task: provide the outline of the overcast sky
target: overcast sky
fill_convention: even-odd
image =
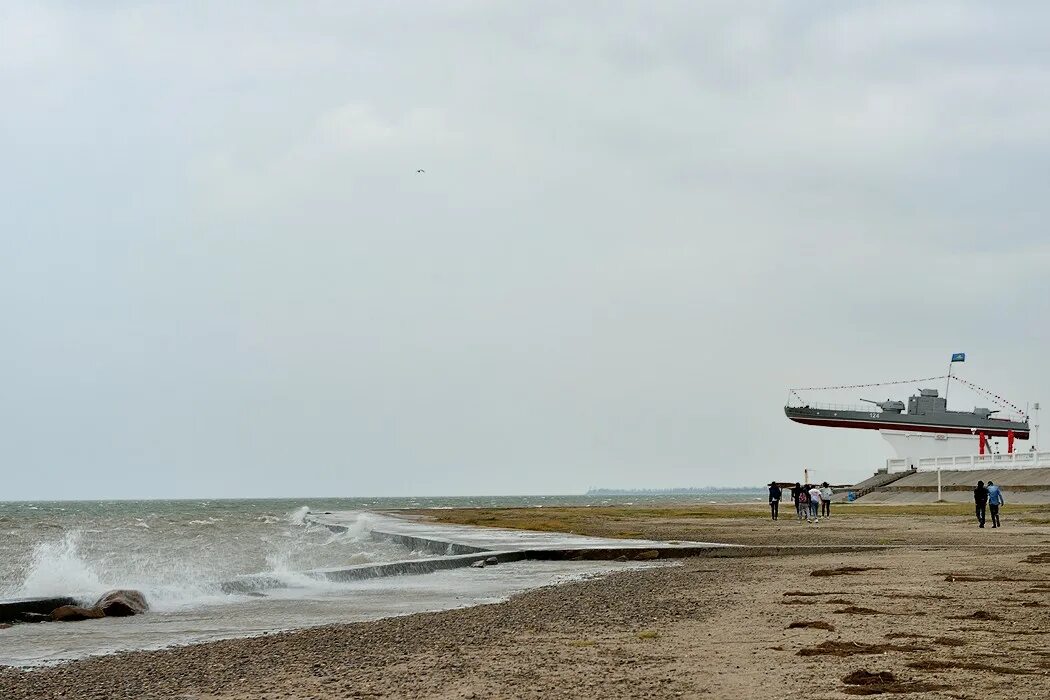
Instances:
[[[1043,3],[839,2],[341,2],[0,2],[0,498],[436,495],[580,492],[590,486],[649,487],[755,484],[798,477],[807,465],[822,479],[843,482],[867,476],[891,454],[877,433],[797,426],[782,415],[789,387],[944,375],[952,351],[969,355],[955,371],[1020,403],[1050,398],[1050,236],[1050,50],[1050,7]],[[904,398],[913,385],[841,398]],[[960,390],[953,409],[988,404]]]

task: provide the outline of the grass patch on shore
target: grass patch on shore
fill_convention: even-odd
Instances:
[[[892,504],[894,505],[858,504],[833,504],[833,514],[840,513],[873,516],[897,516],[901,515],[927,517],[952,516],[974,517],[974,504],[968,503]],[[1009,505],[1011,515],[1035,513],[1047,513],[1045,506],[1033,505]]]
[[[580,506],[492,508],[458,508],[443,510],[416,510],[411,512],[425,515],[439,522],[545,531],[570,531],[575,526],[582,527],[597,520],[607,523],[649,521],[759,519],[768,520],[768,507],[764,504],[736,504],[730,505],[705,505],[656,507],[630,506],[604,506],[594,507]],[[963,504],[872,505],[834,504],[834,512],[843,515],[887,516],[973,516],[973,506]],[[628,526],[619,533],[626,536],[640,536],[639,531]],[[1026,512],[1025,506],[1014,506],[1011,515]]]
[[[749,504],[702,504],[655,506],[577,506],[478,508],[456,508],[444,510],[406,510],[401,512],[417,514],[438,522],[488,527],[620,537],[629,539],[652,537],[650,527],[683,526],[747,521],[756,522],[769,520],[768,506],[763,503]],[[906,505],[847,504],[835,503],[833,507],[833,516],[848,518],[852,516],[878,517],[974,517],[972,504],[946,503]],[[1044,505],[1009,506],[1009,517],[1028,522],[1033,517],[1050,516],[1050,508]],[[899,540],[888,540],[882,544],[894,544]],[[795,517],[785,512],[785,519]]]
[[[605,523],[670,520],[755,518],[768,518],[767,507],[731,506],[708,506],[653,508],[645,507],[595,507],[575,506],[571,507],[531,508],[465,508],[429,511],[413,511],[427,516],[439,522],[481,526],[556,532],[581,532],[597,521]],[[641,532],[629,526],[615,533],[621,536],[638,538],[643,536]]]

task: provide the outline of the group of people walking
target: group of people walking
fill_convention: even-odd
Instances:
[[[795,506],[797,520],[812,523],[819,523],[821,517],[830,519],[831,501],[834,492],[827,482],[818,485],[796,483],[789,492]],[[984,528],[986,523],[986,511],[990,514],[993,529],[1001,527],[999,512],[1005,501],[1001,488],[990,480],[986,486],[984,481],[978,481],[974,494],[977,520],[980,528]],[[779,505],[785,494],[785,489],[775,482],[770,482],[769,487],[769,502],[772,520],[776,522],[779,518]]]
[[[811,523],[819,523],[820,517],[830,518],[831,500],[833,492],[827,481],[818,486],[810,484],[803,485],[798,481],[794,486],[790,488],[790,494],[795,506],[797,521],[805,520]],[[774,481],[769,484],[769,501],[771,512],[771,519],[775,521],[779,519],[779,504],[784,494],[784,489]]]
[[[986,505],[991,516],[993,528],[1001,527],[999,516],[1000,507],[1006,503],[1000,487],[990,480],[986,487],[983,481],[979,481],[974,490],[974,496],[977,520],[980,528],[984,528],[986,521]]]

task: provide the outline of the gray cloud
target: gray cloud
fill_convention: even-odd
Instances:
[[[964,375],[1023,402],[1043,395],[1050,244],[1043,233],[1050,74],[1043,47],[1048,10],[1036,3],[692,3],[571,5],[471,2],[316,4],[9,4],[0,9],[0,81],[4,254],[0,258],[0,313],[6,322],[0,414],[8,497],[332,495],[569,492],[592,485],[647,486],[747,483],[796,476],[805,465],[839,481],[862,477],[888,456],[877,435],[809,429],[789,423],[779,411],[789,386],[939,375],[951,351],[968,351]],[[959,391],[959,407],[985,402]]]

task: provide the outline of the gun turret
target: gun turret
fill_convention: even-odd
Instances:
[[[976,416],[980,418],[990,418],[992,414],[999,413],[999,410],[992,410],[985,408],[974,408],[973,413]]]
[[[902,413],[905,407],[904,403],[902,401],[888,400],[881,402],[865,399],[859,399],[862,401],[876,405],[884,412],[893,413]]]

